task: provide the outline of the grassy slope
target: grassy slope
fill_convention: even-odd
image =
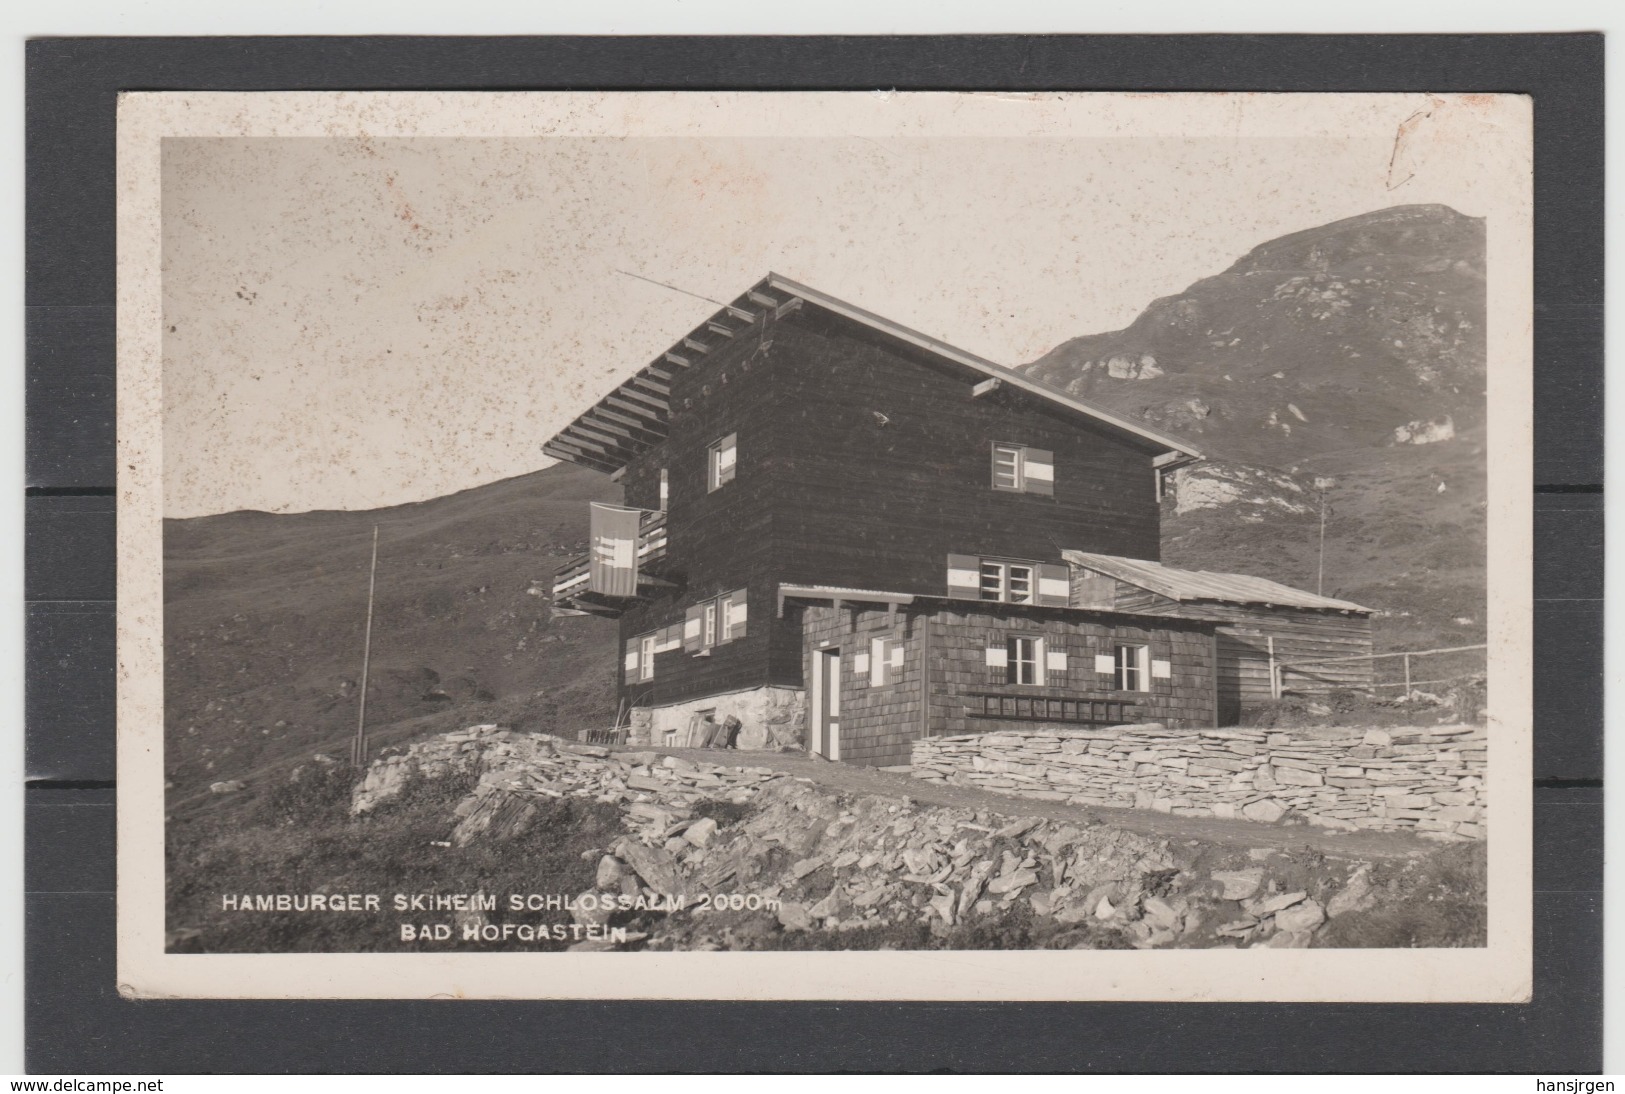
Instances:
[[[588,500],[616,496],[619,490],[600,475],[565,465],[439,499],[376,511],[275,515],[249,511],[165,523],[166,771],[175,798],[195,796],[215,780],[251,778],[264,766],[308,760],[317,750],[343,757],[355,724],[371,535],[377,522],[380,538],[368,721],[377,742],[496,717],[539,729],[612,718],[614,623],[588,617],[552,618],[547,597],[527,594],[533,587],[546,591],[556,567],[585,548]]]

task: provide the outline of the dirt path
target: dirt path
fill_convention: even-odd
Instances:
[[[1124,830],[1165,839],[1197,839],[1236,848],[1301,849],[1307,847],[1331,857],[1368,859],[1413,857],[1437,850],[1440,845],[1402,833],[1365,831],[1345,832],[1299,825],[1274,827],[1243,820],[1179,816],[1152,811],[1094,806],[1082,806],[1014,797],[980,789],[927,782],[896,772],[814,758],[800,753],[629,747],[625,751],[651,751],[705,763],[764,767],[807,778],[832,789],[849,793],[907,797],[923,803],[987,811],[1009,817],[1034,816],[1075,823],[1093,818]]]

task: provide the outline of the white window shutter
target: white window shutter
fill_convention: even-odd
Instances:
[[[1036,603],[1041,606],[1067,607],[1070,603],[1070,568],[1064,564],[1055,564],[1043,563],[1036,566]]]
[[[703,645],[703,605],[697,605],[686,609],[682,633],[683,649],[691,653],[700,651]]]
[[[981,561],[979,557],[955,554],[948,554],[947,559],[947,595],[952,598],[963,599],[980,599],[980,571]]]
[[[747,590],[742,588],[733,591],[728,597],[730,608],[730,624],[728,638],[733,639],[739,639],[745,637],[747,630]]]
[[[624,666],[627,677],[636,676],[639,666],[639,656],[636,639],[626,643],[624,658]]]
[[[1094,659],[1096,673],[1116,676],[1116,665],[1115,656],[1108,654],[1097,654]]]
[[[886,649],[887,643],[885,638],[876,638],[871,640],[869,660],[869,682],[871,686],[883,686],[887,681],[887,671],[888,663]]]
[[[1151,677],[1157,679],[1171,679],[1172,674],[1171,669],[1171,662],[1167,660],[1152,659],[1151,664]]]
[[[1056,674],[1065,673],[1067,669],[1067,653],[1063,650],[1050,649],[1046,653],[1046,668],[1048,672]]]
[[[868,677],[870,670],[870,658],[868,653],[864,652],[859,652],[854,655],[853,664],[854,673],[857,677],[861,678]]]
[[[717,458],[717,481],[719,485],[732,481],[735,476],[737,465],[737,434],[728,434],[720,443]]]
[[[985,655],[988,672],[988,683],[994,685],[1007,684],[1009,677],[1009,654],[1006,641],[1001,635],[990,638]]]
[[[1054,496],[1054,459],[1052,451],[1033,448],[1023,448],[1023,487],[1025,492],[1039,495]]]
[[[901,670],[904,666],[904,647],[901,642],[894,642],[891,647],[889,653],[891,668]]]

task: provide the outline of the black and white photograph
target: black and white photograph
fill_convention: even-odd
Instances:
[[[1515,1001],[1529,996],[1529,100],[1509,95],[671,93],[127,95],[120,116],[120,981],[128,995],[1175,999]]]

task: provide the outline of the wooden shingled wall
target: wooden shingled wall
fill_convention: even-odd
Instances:
[[[1115,699],[1127,704],[1127,721],[1161,721],[1176,727],[1210,727],[1216,723],[1213,626],[1188,620],[1132,620],[1108,613],[1096,616],[992,604],[900,610],[894,615],[881,605],[855,604],[808,606],[802,614],[805,656],[833,646],[841,649],[841,759],[846,762],[880,766],[909,764],[913,740],[926,735],[991,732],[1033,722],[973,717],[974,694],[998,693],[1027,698]],[[996,680],[986,661],[987,648],[1014,633],[1044,635],[1049,651],[1067,653],[1067,670],[1049,674],[1046,687],[1008,685]],[[1171,662],[1170,678],[1150,680],[1148,692],[1118,692],[1114,676],[1095,672],[1095,655],[1109,654],[1118,640],[1148,644],[1151,658]],[[883,686],[872,686],[867,674],[858,672],[858,654],[869,655],[876,637],[895,638],[904,649],[902,672],[890,672]],[[921,673],[928,653],[929,670]]]

